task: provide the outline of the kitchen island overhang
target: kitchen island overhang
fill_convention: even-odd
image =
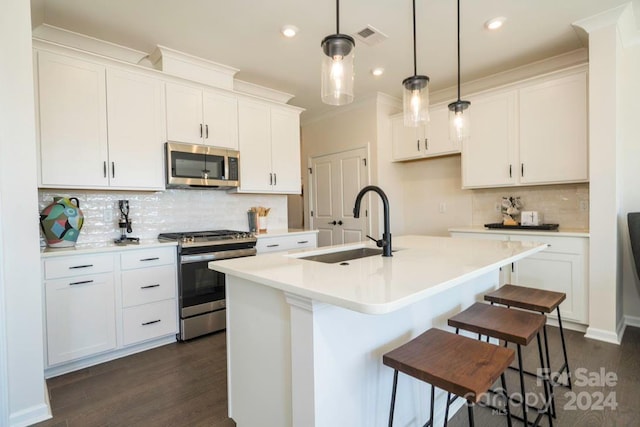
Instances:
[[[347,261],[349,265],[331,264],[300,259],[305,256],[369,246],[362,243],[302,251],[278,253],[211,263],[209,267],[227,274],[227,320],[229,415],[239,426],[262,425],[285,426],[386,425],[391,387],[391,370],[381,365],[382,354],[406,342],[431,327],[446,328],[446,320],[481,298],[484,293],[498,286],[499,268],[545,249],[547,245],[529,242],[493,241],[424,236],[401,236],[396,238],[393,257],[372,256]],[[400,425],[422,425],[429,415],[425,413],[428,387],[414,380],[404,379],[398,385],[399,401],[395,416]]]

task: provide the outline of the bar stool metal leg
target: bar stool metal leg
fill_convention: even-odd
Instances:
[[[474,427],[474,419],[473,408],[473,404],[472,402],[468,400],[466,404],[468,409],[469,425],[470,427]]]
[[[523,412],[522,417],[524,422],[524,426],[528,426],[527,415],[527,410],[526,399],[524,378],[522,357],[521,350],[521,345],[517,343],[517,353],[519,370],[520,386],[521,395],[522,403],[521,401]]]
[[[509,406],[510,400],[509,395],[507,390],[505,374],[503,372],[501,375],[501,382],[502,388],[504,392],[505,402],[505,407],[508,427],[512,427],[511,413],[510,408],[510,404]]]
[[[549,385],[551,392],[552,397],[551,404],[551,412],[553,417],[556,418],[556,414],[555,401],[553,393],[553,388],[555,385],[552,377],[551,360],[550,362],[549,348],[547,335],[546,324],[543,329],[543,334],[544,338],[545,350],[547,363],[546,370],[543,366],[543,373],[549,381]],[[546,372],[549,375],[545,375],[545,370]]]
[[[546,410],[548,416],[549,422],[549,427],[553,427],[552,414],[551,408],[554,404],[554,400],[552,386],[548,375],[547,378],[543,378],[543,383],[545,399],[545,404],[543,405],[543,409]],[[538,333],[537,336],[538,349],[541,367],[543,372],[544,372],[546,368],[542,351],[541,339],[540,338],[540,333]]]
[[[391,403],[390,410],[388,427],[392,427],[393,423],[393,418],[394,412],[395,402],[397,387],[398,374],[398,370],[394,370],[394,375],[392,391]]]
[[[560,370],[560,375],[566,368],[567,378],[567,385],[570,390],[572,389],[571,372],[569,367],[566,348],[565,339],[563,331],[562,323],[559,306],[556,308],[557,312],[557,316],[561,337],[561,341],[564,358],[565,362],[563,367]]]

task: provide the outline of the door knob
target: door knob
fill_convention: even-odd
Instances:
[[[337,223],[335,220],[328,223],[328,224],[332,225],[336,225]]]
[[[339,225],[343,225],[343,223],[340,219],[337,224]]]

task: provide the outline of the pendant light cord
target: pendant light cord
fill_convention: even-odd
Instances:
[[[340,34],[339,27],[339,0],[336,0],[336,34]]]
[[[415,0],[413,0],[413,45],[414,67],[414,76],[418,75],[417,74],[417,67],[416,62],[417,64],[416,47],[416,13]]]
[[[458,102],[460,102],[461,101],[460,96],[460,0],[457,0],[457,50],[458,72]]]

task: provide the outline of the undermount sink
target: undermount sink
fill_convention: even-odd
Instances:
[[[342,251],[327,253],[297,258],[299,259],[319,262],[328,263],[337,263],[376,255],[381,256],[382,252],[382,249],[364,247]]]

